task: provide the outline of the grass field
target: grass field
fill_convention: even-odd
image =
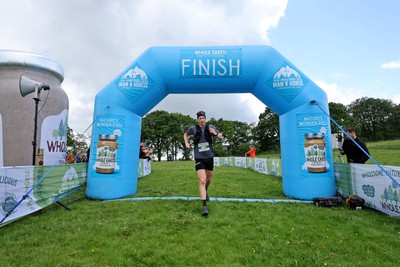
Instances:
[[[178,200],[114,201],[106,202],[83,199],[68,204],[72,211],[67,211],[58,205],[54,205],[16,222],[0,228],[1,243],[0,252],[0,266],[192,266],[400,266],[400,218],[392,217],[367,209],[356,211],[346,207],[324,208],[305,203],[262,203],[209,201],[210,214],[207,219],[201,216],[201,205],[199,200],[191,201]],[[269,176],[236,167],[215,167],[215,180],[209,189],[210,197],[283,199],[281,178]],[[138,193],[130,197],[180,196],[198,196],[198,183],[192,162],[152,162],[152,174],[138,180]],[[371,152],[388,159],[398,158],[399,151],[391,148],[398,146],[397,142],[387,146],[383,144],[369,145]]]
[[[393,141],[376,142],[367,144],[371,155],[377,162],[381,165],[400,166],[400,140],[391,140]],[[370,159],[367,163],[373,164],[373,163]]]

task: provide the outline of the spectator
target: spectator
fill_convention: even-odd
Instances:
[[[69,151],[67,157],[67,163],[70,164],[74,163],[75,159],[74,155],[73,155],[72,151]]]
[[[245,154],[245,156],[248,155],[252,158],[256,158],[256,148],[254,146],[250,146],[250,150],[248,150]]]
[[[364,164],[369,158],[369,156],[363,152],[360,148],[360,147],[366,152],[369,154],[369,152],[366,145],[364,141],[357,137],[354,129],[352,128],[347,128],[346,131],[349,135],[351,139],[346,136],[343,142],[342,148],[340,148],[340,154],[345,155],[346,155],[348,164],[349,163],[357,163]],[[358,144],[359,146],[356,145]]]
[[[82,151],[78,150],[75,156],[75,163],[81,163],[82,161],[82,157],[81,152]]]
[[[146,145],[143,141],[142,143],[141,141],[140,146],[139,158],[147,159],[150,160],[152,155],[152,150],[147,146]]]

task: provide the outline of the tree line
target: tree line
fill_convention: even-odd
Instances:
[[[353,127],[358,135],[366,142],[400,139],[400,105],[395,104],[390,100],[364,97],[354,101],[348,105],[331,102],[329,104],[330,115],[342,128]],[[217,156],[237,156],[244,155],[251,145],[255,146],[258,153],[272,153],[280,151],[279,117],[270,109],[266,107],[263,113],[259,115],[258,122],[250,123],[212,118],[207,120],[207,124],[213,124],[224,134],[224,140],[214,140],[214,151]],[[164,157],[170,160],[190,160],[193,152],[186,150],[182,135],[189,127],[196,124],[196,120],[188,115],[159,110],[147,114],[142,120],[142,126],[141,139],[152,145],[157,161]],[[80,149],[85,152],[86,144],[75,139],[72,129],[68,128],[67,137],[67,145],[75,150]],[[331,128],[333,135],[341,130],[331,121]]]
[[[354,101],[348,105],[331,102],[329,104],[330,115],[342,128],[353,127],[356,131],[357,135],[367,142],[397,139],[400,139],[400,105],[396,105],[390,100],[363,97]],[[237,156],[244,155],[251,144],[257,148],[258,153],[271,153],[280,151],[279,117],[270,109],[266,107],[263,113],[259,115],[257,123],[249,123],[238,121],[211,118],[207,120],[207,124],[213,124],[225,135],[223,140],[214,140],[214,151],[217,156]],[[183,133],[191,126],[196,124],[196,120],[188,115],[184,115],[179,113],[170,113],[166,111],[158,110],[145,115],[142,121],[142,130],[141,139],[151,144],[158,161],[164,156],[169,160],[190,160],[193,152],[186,149],[183,139]],[[331,129],[333,134],[337,133],[341,130],[331,121]]]
[[[386,140],[400,139],[400,105],[395,104],[390,100],[363,97],[354,101],[347,106],[337,103],[329,103],[330,116],[342,127],[352,127],[355,129],[358,136],[362,137],[363,140],[372,142]],[[335,133],[339,131],[338,126],[331,124],[332,133]]]

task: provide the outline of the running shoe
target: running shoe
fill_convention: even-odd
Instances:
[[[208,216],[208,210],[207,206],[203,206],[202,212],[202,216]]]

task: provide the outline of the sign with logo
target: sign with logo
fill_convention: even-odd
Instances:
[[[298,158],[301,160],[302,172],[305,176],[326,172],[332,166],[329,166],[326,152],[330,149],[330,135],[326,135],[328,129],[329,119],[326,115],[321,113],[322,114],[301,114],[297,115],[297,121],[299,153],[303,154]]]
[[[147,75],[146,71],[137,65],[133,65],[133,66],[123,73],[120,77],[115,80],[114,84],[133,102],[134,102],[143,94],[150,88],[154,85],[154,83],[151,78]]]
[[[254,170],[258,172],[266,174],[268,173],[267,166],[267,159],[263,158],[264,159],[258,158],[254,158]]]
[[[124,147],[125,121],[125,116],[121,115],[113,115],[103,115],[99,116],[95,123],[96,127],[96,133],[92,137],[97,145],[96,148],[92,148],[95,152],[92,156],[94,155],[95,161],[89,170],[91,172],[95,172],[102,175],[107,175],[114,178],[118,177],[118,173],[120,172],[121,160],[121,155],[123,152]],[[92,164],[91,160],[88,164]]]
[[[146,176],[151,173],[151,160],[145,159],[139,159],[138,177],[139,178]]]
[[[40,148],[38,152],[37,151],[38,158],[36,162],[41,165],[54,165],[57,161],[57,164],[65,164],[66,152],[67,141],[68,121],[68,110],[64,109],[60,114],[46,117],[43,121],[41,129],[41,135]]]
[[[353,184],[353,193],[364,199],[367,206],[378,210],[392,216],[400,216],[400,188],[398,184],[400,183],[400,167],[384,166],[383,167],[391,176],[395,181],[389,178],[378,166],[366,164],[351,164],[351,173]]]
[[[273,77],[266,82],[270,87],[287,101],[290,102],[299,94],[308,82],[300,74],[295,68],[286,63],[278,70],[277,70]]]
[[[235,166],[243,168],[246,168],[246,158],[244,157],[234,157],[235,163],[234,167]]]
[[[51,166],[24,166],[16,168],[8,167],[4,168],[0,168],[0,221],[8,215],[3,223],[14,220],[34,212],[54,203],[54,202],[71,193],[78,188],[86,184],[86,164],[77,164],[75,165],[61,165],[55,166],[48,172]],[[43,176],[47,172],[46,177],[41,181],[29,195],[16,207],[16,205],[35,185]]]
[[[182,49],[180,53],[180,77],[185,78],[241,78],[242,74],[242,51],[239,47],[238,49]]]
[[[248,169],[255,170],[255,158],[247,157],[245,157],[246,161],[246,168]]]

